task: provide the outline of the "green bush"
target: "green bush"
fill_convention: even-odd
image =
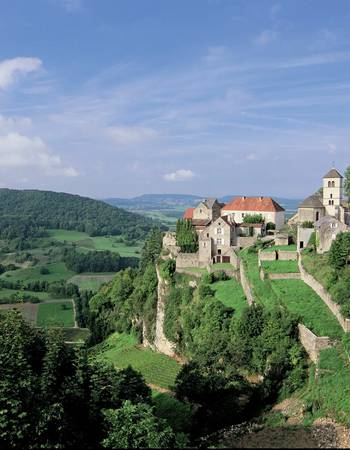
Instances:
[[[169,259],[165,260],[161,260],[159,267],[160,273],[162,277],[163,278],[167,280],[171,280],[175,272],[176,266],[176,261],[173,259]]]

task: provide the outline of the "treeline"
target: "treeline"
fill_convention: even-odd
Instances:
[[[45,235],[45,228],[58,228],[85,232],[92,236],[113,235],[123,235],[130,240],[143,239],[155,224],[151,219],[114,207],[103,202],[76,195],[46,191],[0,189],[0,239],[9,239],[20,238],[25,240],[34,237],[41,237]]]
[[[140,374],[129,367],[123,370],[116,370],[114,366],[101,362],[89,361],[85,346],[69,346],[65,344],[59,331],[39,329],[30,326],[16,310],[0,315],[0,448],[9,448],[158,448],[177,447],[177,436],[165,420],[155,415],[151,391]]]
[[[78,273],[87,272],[116,272],[127,267],[137,267],[138,265],[139,259],[135,257],[121,257],[118,253],[107,251],[92,251],[85,253],[79,252],[72,248],[65,248],[63,254],[63,260],[68,269]]]

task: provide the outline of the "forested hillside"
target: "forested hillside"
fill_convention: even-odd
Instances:
[[[116,235],[123,235],[129,239],[139,239],[145,237],[155,223],[151,219],[108,205],[103,202],[76,195],[48,191],[0,189],[0,239],[12,239],[18,237],[23,238],[44,235],[44,229],[51,228],[82,231],[87,233],[91,236]]]

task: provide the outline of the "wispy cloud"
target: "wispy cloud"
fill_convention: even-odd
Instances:
[[[38,70],[41,66],[42,62],[39,58],[25,57],[16,57],[18,58],[8,59],[0,62],[0,89],[5,89],[15,82],[18,78],[28,73]]]
[[[136,126],[114,126],[106,128],[106,133],[111,139],[114,143],[124,145],[144,143],[144,142],[155,139],[159,135],[154,129],[146,127]]]
[[[167,181],[175,182],[180,181],[187,181],[192,179],[196,175],[190,170],[184,169],[180,169],[176,171],[171,173],[169,173],[164,175],[163,178]]]
[[[60,5],[68,12],[75,12],[81,10],[82,6],[82,0],[53,0]]]
[[[264,30],[257,36],[253,39],[254,44],[260,46],[265,46],[276,40],[278,35],[276,31],[272,30]]]
[[[75,177],[79,173],[73,168],[64,166],[59,156],[53,153],[41,138],[37,137],[33,138],[14,132],[0,136],[0,169],[7,169],[26,168],[31,169],[35,168],[44,171],[46,175],[58,175],[70,177]]]

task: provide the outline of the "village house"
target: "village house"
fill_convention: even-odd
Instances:
[[[317,252],[323,253],[329,250],[332,242],[336,237],[338,233],[345,231],[350,231],[350,210],[344,196],[344,180],[342,175],[333,167],[323,178],[323,186],[318,192],[305,199],[299,206],[297,214],[288,222],[292,224],[296,223],[298,227],[297,245],[299,250],[307,246],[313,233],[316,233]]]
[[[183,218],[191,221],[198,234],[199,251],[195,254],[178,254],[176,259],[178,268],[185,267],[205,267],[210,264],[221,263],[230,263],[234,257],[234,250],[244,247],[251,244],[259,237],[265,236],[267,222],[273,223],[277,229],[281,228],[284,223],[284,209],[276,202],[272,198],[260,197],[255,198],[243,197],[237,197],[226,205],[221,203],[216,199],[206,199],[202,201],[194,208],[188,208],[184,213]],[[262,215],[262,223],[245,223],[244,218],[250,215]]]

